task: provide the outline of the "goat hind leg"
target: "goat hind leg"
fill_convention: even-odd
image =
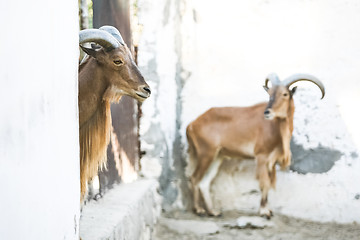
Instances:
[[[198,181],[194,180],[196,179],[194,178],[191,179],[192,186],[194,206],[194,210],[196,214],[201,216],[205,215],[206,211],[205,210],[200,204],[200,190]]]
[[[202,195],[208,212],[210,216],[220,216],[222,213],[218,210],[214,209],[213,204],[210,193],[210,186],[212,181],[215,177],[216,176],[220,166],[222,162],[221,159],[215,158],[210,164],[201,180],[200,179],[199,185],[200,191]]]

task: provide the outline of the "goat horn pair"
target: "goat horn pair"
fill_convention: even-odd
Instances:
[[[295,74],[288,77],[282,81],[280,81],[278,77],[275,73],[270,73],[272,74],[269,74],[265,81],[265,86],[268,87],[267,85],[269,80],[271,81],[272,85],[273,86],[278,85],[282,85],[288,87],[288,88],[293,84],[299,81],[309,81],[313,83],[318,86],[322,93],[322,95],[321,99],[324,98],[325,94],[325,88],[322,82],[317,78],[311,75],[307,74]]]
[[[120,47],[120,44],[124,46],[124,42],[119,32],[116,28],[109,26],[103,26],[102,28],[98,29],[89,29],[81,30],[79,33],[79,44],[82,44],[88,42],[94,42],[100,45],[106,49],[109,50]]]

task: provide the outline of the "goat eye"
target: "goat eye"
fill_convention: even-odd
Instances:
[[[284,93],[283,96],[286,97],[288,96],[288,93]]]
[[[124,63],[120,60],[115,60],[113,61],[116,65],[120,65]]]

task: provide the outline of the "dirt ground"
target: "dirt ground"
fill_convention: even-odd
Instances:
[[[249,226],[243,228],[237,227],[236,220],[240,217],[256,217],[251,215],[235,211],[231,212],[224,212],[222,216],[218,218],[200,217],[190,212],[175,211],[173,212],[163,213],[155,229],[153,236],[153,240],[194,240],[198,239],[205,240],[228,240],[232,239],[249,240],[260,240],[264,239],[269,240],[360,240],[360,225],[355,223],[351,224],[322,223],[303,220],[276,214],[268,223],[272,226],[261,227]]]

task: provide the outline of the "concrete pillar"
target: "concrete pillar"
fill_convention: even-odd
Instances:
[[[2,23],[0,47],[0,112],[0,182],[1,186],[0,203],[0,239],[55,239],[78,239],[80,207],[78,123],[78,106],[77,102],[78,90],[77,76],[78,56],[78,10],[77,1],[48,1],[44,0],[30,1],[21,0],[3,2],[0,11],[0,22]]]

